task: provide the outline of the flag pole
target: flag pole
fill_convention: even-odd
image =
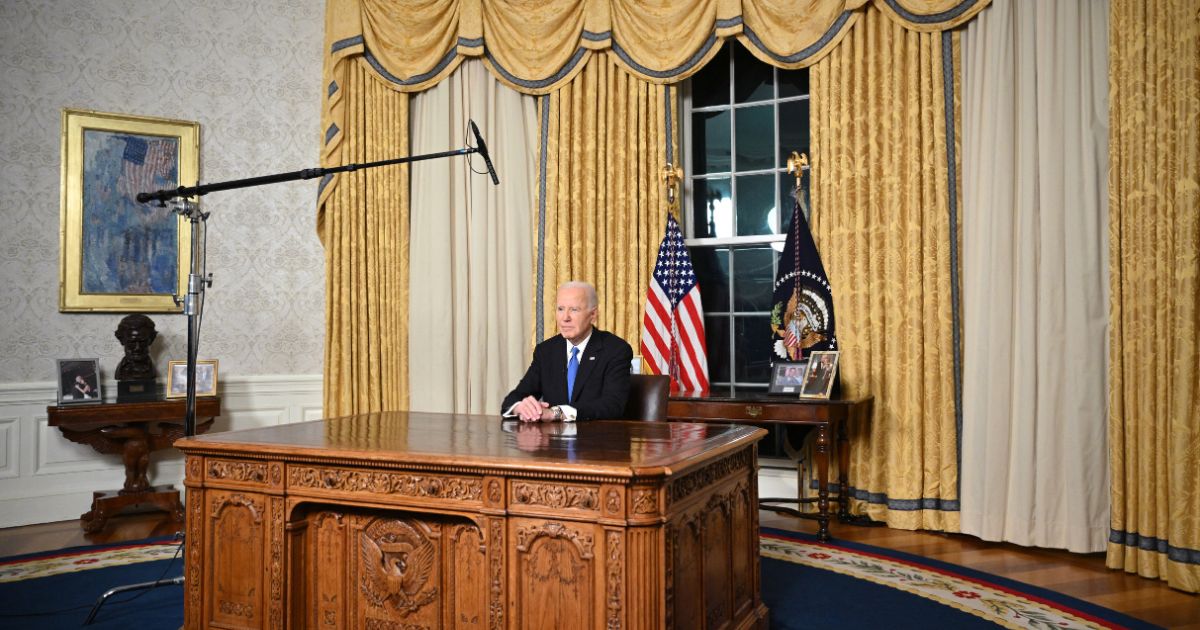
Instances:
[[[668,204],[667,213],[679,220],[679,201],[677,189],[682,179],[682,170],[671,162],[667,162],[660,173],[666,187],[666,195]],[[672,305],[671,325],[669,347],[668,374],[670,379],[669,388],[672,392],[678,391],[679,373],[678,347],[677,343],[678,335],[678,325],[675,313],[675,304]]]

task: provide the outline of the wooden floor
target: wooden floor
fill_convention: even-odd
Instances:
[[[1122,612],[1145,621],[1169,628],[1200,630],[1200,597],[1172,589],[1161,582],[1106,569],[1102,554],[1073,554],[1063,551],[1024,548],[1009,544],[989,543],[967,536],[835,524],[833,531],[835,538],[863,543],[965,566],[1056,591]],[[173,534],[180,526],[166,520],[159,512],[113,518],[105,530],[95,535],[85,535],[75,521],[0,529],[0,557],[58,549],[70,546],[110,543]],[[762,511],[760,517],[762,526],[813,533],[816,527],[814,522]]]

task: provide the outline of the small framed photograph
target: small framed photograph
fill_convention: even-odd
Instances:
[[[828,399],[835,379],[839,355],[839,351],[813,351],[810,356],[807,369],[799,395],[803,398],[815,398]]]
[[[803,382],[803,378],[806,370],[807,362],[780,362],[775,364],[772,370],[768,394],[795,394],[799,392]]]
[[[198,360],[196,367],[196,396],[215,396],[217,392],[218,374],[218,360]],[[182,398],[187,396],[187,361],[169,361],[166,391],[165,398]]]
[[[57,359],[57,370],[59,381],[57,401],[59,405],[82,403],[97,403],[102,402],[99,374],[99,361],[95,358],[90,359]]]

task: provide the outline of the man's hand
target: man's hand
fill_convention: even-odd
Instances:
[[[549,409],[550,405],[546,402],[538,400],[532,396],[527,396],[513,407],[513,411],[519,418],[523,422],[535,422],[553,419],[553,414]]]

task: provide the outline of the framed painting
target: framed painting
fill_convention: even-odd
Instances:
[[[163,205],[136,202],[137,193],[195,185],[198,177],[199,125],[194,122],[68,109],[62,112],[61,201],[60,220],[60,312],[181,312],[173,297],[185,294],[190,264],[190,223]]]

